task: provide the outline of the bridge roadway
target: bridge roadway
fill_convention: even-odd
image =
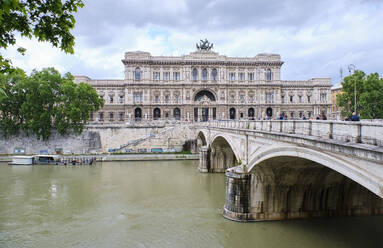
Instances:
[[[353,215],[364,215],[383,214],[383,124],[368,122],[313,121],[306,120],[235,121],[213,121],[195,125],[198,146],[200,151],[200,159],[199,170],[203,172],[226,172],[227,181],[226,186],[226,200],[223,214],[226,218],[238,221],[251,221],[274,220],[328,216]]]

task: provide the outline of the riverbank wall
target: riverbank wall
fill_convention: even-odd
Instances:
[[[195,135],[193,130],[189,128],[189,125],[181,123],[167,123],[159,125],[150,125],[146,124],[136,125],[88,125],[80,135],[67,135],[63,136],[54,131],[49,139],[45,141],[37,139],[35,135],[28,135],[21,133],[16,136],[5,138],[1,135],[0,142],[0,154],[37,154],[42,153],[54,154],[58,153],[69,154],[98,154],[107,153],[111,151],[122,152],[130,151],[131,152],[136,152],[144,150],[150,152],[153,148],[157,149],[178,151],[182,150],[183,146],[187,140],[195,139]]]

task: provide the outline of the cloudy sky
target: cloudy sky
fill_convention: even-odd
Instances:
[[[11,48],[4,54],[12,59],[14,65],[21,67],[29,72],[34,68],[53,66],[63,72],[69,71],[76,75],[86,75],[95,79],[123,79],[123,67],[121,60],[126,51],[138,50],[147,51],[154,55],[179,55],[188,54],[195,50],[195,43],[205,38],[214,43],[214,51],[229,56],[241,56],[252,57],[259,53],[279,53],[285,63],[282,68],[282,80],[304,80],[314,77],[331,77],[334,85],[340,81],[340,68],[343,68],[343,75],[348,75],[347,65],[353,63],[359,69],[369,73],[376,72],[383,75],[383,0],[212,0],[121,0],[117,1],[99,0],[84,0],[85,7],[76,14],[76,27],[73,32],[76,38],[75,55],[67,55],[47,43],[39,43],[34,40],[18,40],[17,45],[27,48],[27,54],[23,56],[17,54],[15,48]]]

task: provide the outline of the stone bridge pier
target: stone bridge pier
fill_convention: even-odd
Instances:
[[[358,216],[383,214],[383,200],[379,197],[364,187],[341,174],[324,166],[309,160],[292,157],[277,157],[261,163],[248,173],[244,173],[240,167],[229,169],[226,173],[227,181],[226,186],[226,200],[223,214],[226,218],[237,221],[255,221],[280,220],[302,218],[336,216]]]

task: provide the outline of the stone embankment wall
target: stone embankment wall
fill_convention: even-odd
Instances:
[[[26,136],[22,134],[8,138],[0,137],[0,154],[13,154],[15,148],[24,148],[26,154],[34,154],[38,153],[42,150],[46,150],[51,154],[56,153],[56,149],[62,149],[65,154],[76,153],[74,154],[95,153],[99,153],[108,152],[108,148],[119,148],[130,141],[147,138],[145,141],[137,145],[134,149],[146,148],[149,152],[151,148],[173,148],[180,149],[187,139],[194,139],[194,132],[186,125],[177,123],[168,125],[154,126],[102,126],[98,125],[88,126],[83,133],[77,136],[74,135],[62,136],[54,132],[48,141],[37,140],[35,135]]]
[[[89,153],[99,153],[102,151],[101,144],[100,133],[96,131],[84,130],[83,134],[77,135],[72,135],[62,136],[54,131],[48,141],[38,140],[35,135],[30,135],[28,136],[23,133],[16,136],[5,138],[1,135],[0,142],[0,154],[13,154],[15,148],[20,148],[25,149],[25,154],[38,154],[41,150],[45,150],[51,154],[55,154],[57,149],[62,149],[64,153],[74,153],[78,154]]]

